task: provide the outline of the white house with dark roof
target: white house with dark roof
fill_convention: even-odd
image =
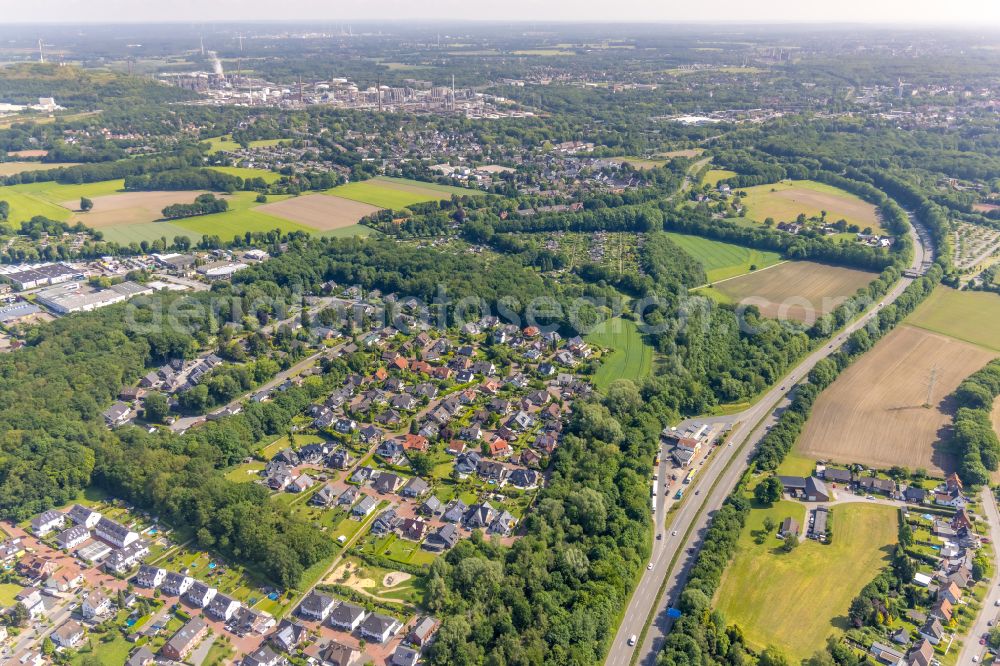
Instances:
[[[183,598],[197,607],[204,608],[209,604],[216,595],[218,590],[200,581],[195,580]]]
[[[102,517],[102,514],[90,508],[76,503],[67,514],[72,521],[77,525],[81,525],[89,529],[94,529]]]
[[[173,596],[183,596],[190,588],[194,582],[194,578],[174,572],[168,572],[163,581],[162,586],[162,590],[167,594]]]
[[[162,585],[168,573],[165,569],[142,564],[135,578],[135,584],[143,588],[150,589],[154,589]]]
[[[363,621],[367,614],[364,608],[348,602],[342,602],[328,615],[328,623],[333,627],[344,631],[353,632]]]
[[[101,517],[95,527],[95,535],[102,540],[118,548],[124,548],[139,539],[138,533],[106,517]]]
[[[41,537],[46,535],[56,529],[60,529],[64,526],[65,518],[64,514],[51,510],[42,512],[31,520],[31,529],[33,534]]]
[[[372,613],[359,625],[359,632],[366,640],[378,643],[384,643],[397,632],[402,626],[400,622],[392,617],[376,613]]]
[[[84,542],[90,538],[90,532],[84,525],[75,525],[60,532],[56,537],[56,542],[59,547],[65,550],[71,550]]]

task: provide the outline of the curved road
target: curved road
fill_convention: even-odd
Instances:
[[[850,334],[864,326],[878,314],[880,307],[875,307],[846,327],[833,341],[813,352],[788,373],[783,385],[773,387],[750,408],[725,419],[737,423],[726,446],[720,446],[701,469],[696,483],[697,495],[690,494],[673,516],[669,531],[663,530],[663,540],[654,540],[651,558],[652,568],[645,571],[630,600],[605,662],[606,666],[628,666],[634,660],[645,666],[653,666],[674,620],[667,617],[667,608],[673,606],[685,584],[712,515],[718,510],[748,465],[753,452],[764,435],[790,401],[788,388],[806,376],[816,363],[838,350]],[[914,256],[911,270],[922,274],[932,258],[925,232],[917,230],[912,213],[910,235],[913,240]],[[880,302],[890,303],[896,300],[913,279],[904,277]],[[629,637],[640,635],[652,612],[652,620],[641,646],[628,646]],[[661,598],[656,599],[665,580],[665,591]],[[658,512],[656,520],[659,528],[662,514]],[[665,479],[661,468],[660,478]]]

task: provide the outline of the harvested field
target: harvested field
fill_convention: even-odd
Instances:
[[[806,261],[789,261],[728,280],[715,283],[712,287],[699,290],[700,294],[709,296],[721,302],[756,305],[764,316],[812,323],[818,317],[830,312],[850,296],[876,278],[877,274],[860,270],[833,266]]]
[[[849,224],[855,224],[862,229],[870,226],[876,234],[881,232],[875,206],[850,193],[835,187],[814,181],[788,181],[739,189],[747,193],[744,200],[749,217],[761,223],[769,216],[777,222],[791,222],[802,212],[808,218],[821,216],[822,211],[827,211],[826,220],[831,223],[843,219]]]
[[[953,471],[953,461],[943,448],[954,407],[946,399],[966,377],[986,364],[996,355],[981,348],[904,324],[894,330],[851,366],[829,387],[821,393],[794,449],[798,454],[815,459],[887,467],[899,465],[911,468],[923,467],[936,476]],[[935,376],[929,407],[925,407],[932,371]]]
[[[96,197],[92,199],[94,206],[92,210],[86,213],[80,213],[76,218],[95,229],[122,224],[152,222],[162,218],[162,209],[171,204],[192,202],[204,191],[151,191],[149,192],[127,192]],[[60,205],[72,211],[79,211],[79,199],[61,202]]]
[[[681,157],[690,158],[696,157],[700,155],[704,152],[702,148],[696,148],[692,149],[682,149],[662,152],[657,154],[657,156],[667,158]]]
[[[313,194],[288,199],[284,201],[262,205],[254,209],[258,212],[272,215],[286,219],[320,231],[334,230],[355,225],[362,217],[377,212],[379,208],[372,205],[335,196]]]

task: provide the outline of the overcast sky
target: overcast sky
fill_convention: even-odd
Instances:
[[[852,22],[993,25],[1000,26],[1000,0],[713,0],[707,3],[688,0],[394,0],[0,0],[0,13],[4,22],[100,22],[286,20],[316,19],[333,21],[375,19],[574,21],[660,21]]]

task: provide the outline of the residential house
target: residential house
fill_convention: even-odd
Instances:
[[[353,458],[348,450],[344,448],[338,448],[331,453],[328,460],[328,464],[331,468],[344,470],[350,467],[353,462]]]
[[[889,646],[879,642],[874,642],[869,649],[869,653],[880,663],[890,666],[897,666],[903,658],[903,654],[895,649]]]
[[[459,534],[457,529],[454,524],[449,523],[442,526],[429,534],[422,544],[423,548],[432,552],[441,552],[452,548],[457,542],[459,538]]]
[[[929,614],[933,617],[938,618],[944,625],[951,621],[953,614],[953,607],[951,602],[946,598],[942,598],[932,607]]]
[[[410,498],[416,498],[426,493],[429,488],[428,483],[419,477],[411,477],[400,490],[399,495]]]
[[[942,624],[938,618],[934,617],[928,619],[926,623],[919,629],[919,635],[933,645],[937,645],[944,638],[944,632]]]
[[[306,619],[320,622],[324,622],[337,605],[337,601],[328,595],[313,591],[299,604],[297,611],[298,615]]]
[[[381,644],[384,643],[401,628],[401,623],[392,617],[376,613],[372,613],[359,625],[359,633],[365,640]]]
[[[287,619],[283,619],[270,637],[270,641],[283,652],[291,652],[297,648],[305,639],[308,633],[308,629],[304,625],[291,621]]]
[[[34,555],[27,555],[17,562],[15,569],[17,573],[23,576],[30,581],[36,582],[43,580],[54,573],[58,568],[58,564],[54,561],[42,556]]]
[[[358,650],[340,642],[336,641],[328,641],[330,642],[316,644],[307,650],[307,654],[315,659],[319,666],[357,666],[360,662],[362,655]]]
[[[170,596],[183,596],[190,588],[194,584],[194,579],[188,576],[173,572],[168,572],[163,581],[162,588],[163,592]]]
[[[333,628],[349,632],[353,632],[362,622],[366,616],[366,612],[364,608],[348,602],[342,602],[329,615],[328,622]]]
[[[102,514],[88,507],[83,506],[79,504],[75,504],[66,515],[77,525],[81,525],[89,530],[95,528],[102,517]]]
[[[130,545],[139,539],[138,533],[106,517],[101,517],[95,527],[95,536],[117,548],[124,548]]]
[[[503,537],[510,536],[517,521],[511,513],[503,511],[491,522],[487,530],[487,534],[495,534]]]
[[[427,644],[437,626],[437,622],[433,617],[425,616],[417,622],[406,636],[405,642],[418,648]]]
[[[137,541],[123,548],[116,549],[104,562],[104,567],[107,572],[113,574],[123,574],[142,561],[149,553],[149,549],[145,542],[141,541]]]
[[[149,666],[155,663],[155,655],[151,652],[149,648],[145,646],[141,646],[133,651],[130,655],[124,666]]]
[[[331,483],[327,483],[321,488],[313,494],[309,501],[310,504],[314,506],[325,507],[330,506],[336,499],[339,493]]]
[[[56,629],[50,635],[51,641],[57,645],[65,649],[73,649],[82,643],[85,633],[81,624],[75,620],[70,619],[65,622]]]
[[[56,543],[60,548],[68,551],[83,543],[90,538],[90,531],[82,525],[75,525],[60,532],[56,537]]]
[[[466,528],[471,530],[476,529],[486,529],[492,523],[495,516],[495,509],[487,502],[473,504],[463,517],[463,522]]]
[[[403,445],[399,442],[395,440],[386,440],[377,447],[376,453],[384,459],[390,464],[397,464],[401,459],[404,452]]]
[[[399,644],[387,662],[391,666],[415,666],[419,661],[421,654],[417,651]]]
[[[277,653],[269,645],[263,645],[244,657],[241,663],[242,666],[284,666],[289,663],[285,657]]]
[[[297,477],[288,485],[287,490],[290,492],[297,493],[304,492],[313,486],[316,482],[307,474],[303,473]]]
[[[779,528],[778,537],[785,538],[790,535],[798,537],[800,530],[800,526],[794,518],[786,517],[782,522]]]
[[[154,589],[160,586],[164,581],[167,575],[167,571],[165,569],[142,564],[135,578],[135,584],[143,588],[150,589]]]
[[[208,627],[201,617],[193,617],[176,632],[163,646],[160,650],[161,655],[174,661],[183,661],[191,652],[206,634]]]
[[[189,603],[199,608],[205,608],[218,593],[217,589],[211,587],[205,583],[195,580],[190,587],[184,597]]]
[[[433,516],[439,513],[442,509],[443,505],[437,497],[432,495],[417,509],[419,513],[426,516]]]
[[[895,494],[896,490],[896,485],[894,481],[888,479],[884,479],[876,477],[861,477],[856,482],[858,487],[862,490],[872,493],[878,493],[884,495],[891,496]]]
[[[81,612],[84,619],[90,620],[103,617],[110,613],[112,605],[111,599],[101,590],[94,590],[86,595],[81,605]]]
[[[216,594],[207,607],[205,611],[210,618],[220,621],[227,622],[232,619],[242,606],[241,602],[223,594]]]
[[[32,518],[31,523],[31,531],[35,536],[43,537],[54,530],[63,528],[65,519],[64,515],[58,512],[51,510],[47,510]]]
[[[355,501],[359,492],[358,488],[353,486],[348,486],[339,496],[337,499],[337,505],[342,507],[352,505]]]
[[[351,509],[351,514],[357,518],[363,518],[369,515],[376,507],[378,503],[374,497],[366,495]]]
[[[406,518],[399,522],[398,526],[401,536],[406,539],[419,542],[423,537],[427,528],[427,523],[418,519]]]
[[[922,639],[908,652],[905,658],[905,662],[906,666],[930,666],[935,660],[933,645],[927,639]]]
[[[274,626],[275,622],[274,618],[269,614],[265,612],[259,612],[245,607],[241,607],[233,618],[230,623],[233,632],[240,636],[244,636],[252,634],[261,635],[267,632]]]
[[[460,499],[454,499],[445,506],[442,516],[442,520],[451,523],[458,523],[462,521],[470,508]]]
[[[359,430],[359,437],[363,443],[374,444],[379,442],[382,440],[383,434],[381,430],[373,425],[366,425]]]
[[[378,493],[385,494],[394,493],[399,488],[403,481],[398,475],[384,471],[373,483],[373,487]]]
[[[397,515],[395,509],[391,507],[386,509],[376,518],[371,527],[371,533],[377,535],[384,535],[394,530],[396,523]]]
[[[75,572],[70,572],[65,570],[53,574],[47,578],[44,585],[47,591],[66,592],[76,589],[83,584],[84,578],[82,574]]]
[[[132,409],[128,403],[118,401],[103,412],[103,415],[107,426],[112,428],[120,426],[128,422]]]

